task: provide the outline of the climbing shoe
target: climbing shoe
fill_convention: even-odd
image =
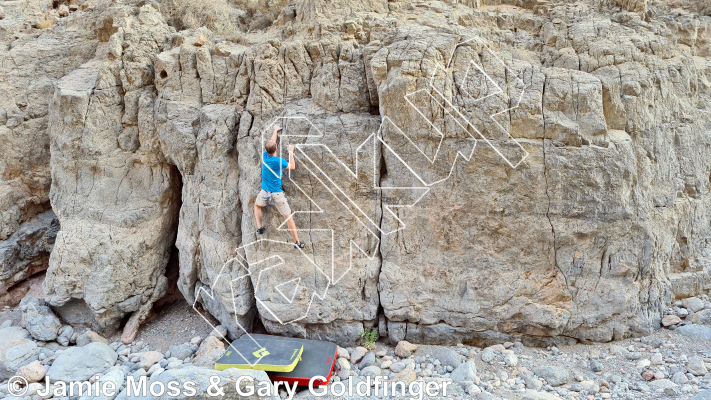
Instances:
[[[265,227],[261,227],[263,228],[259,228],[257,231],[257,233],[261,235],[262,234],[265,232]]]
[[[295,249],[303,249],[305,246],[305,244],[299,242],[295,242]]]

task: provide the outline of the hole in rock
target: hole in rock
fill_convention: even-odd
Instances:
[[[168,75],[166,71],[164,70],[162,70],[159,75],[160,77],[160,78],[164,79],[167,78]]]
[[[168,280],[168,286],[166,295],[154,304],[154,311],[159,312],[161,307],[165,306],[184,299],[183,295],[179,290],[177,284],[179,277],[179,251],[175,245],[173,245],[170,257],[166,267],[165,274]]]

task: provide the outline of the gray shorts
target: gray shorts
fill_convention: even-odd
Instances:
[[[276,193],[272,193],[274,204],[279,212],[285,217],[292,213],[287,201],[286,197],[283,192],[278,192]],[[257,206],[264,207],[267,205],[263,195],[268,193],[264,190],[261,190],[257,197],[255,203]]]

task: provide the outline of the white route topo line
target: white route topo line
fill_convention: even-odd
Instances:
[[[307,162],[301,163],[302,167],[318,180],[330,194],[354,216],[361,225],[379,243],[380,237],[372,231],[377,230],[381,235],[389,235],[403,229],[407,226],[392,209],[403,207],[407,208],[416,206],[435,184],[443,182],[449,178],[460,156],[470,162],[478,140],[467,131],[470,126],[511,168],[517,168],[529,154],[494,117],[518,108],[525,92],[525,84],[480,38],[474,37],[456,44],[445,67],[437,63],[430,79],[430,88],[436,93],[437,98],[424,89],[405,95],[403,99],[428,122],[441,138],[432,159],[387,116],[383,116],[379,130],[366,138],[355,151],[355,169],[351,169],[324,143],[293,144]],[[474,124],[435,87],[435,77],[440,69],[446,74],[449,70],[457,47],[476,40],[523,86],[514,106],[492,114],[488,117],[523,151],[523,157],[515,164],[504,156],[499,149],[490,142]],[[389,123],[434,165],[445,136],[431,120],[413,104],[409,98],[424,90],[468,135],[473,144],[468,154],[457,152],[447,177],[428,184],[383,138],[383,130]],[[398,229],[386,232],[382,230],[380,224],[376,224],[331,176],[326,173],[303,149],[310,147],[322,147],[352,178],[359,178],[359,163],[358,153],[369,141],[373,142],[373,190],[382,194],[386,190],[400,191],[405,190],[423,191],[413,203],[404,205],[382,204],[383,208],[398,222]],[[215,301],[215,287],[225,273],[225,268],[234,261],[240,265],[236,270],[244,269],[244,273],[229,281],[236,325],[258,346],[262,347],[238,321],[236,300],[238,296],[234,291],[234,283],[248,277],[253,278],[251,268],[274,259],[275,263],[259,272],[254,289],[255,300],[264,308],[282,325],[305,319],[315,298],[324,299],[330,286],[335,286],[351,270],[354,252],[363,254],[371,262],[377,254],[370,255],[351,238],[349,249],[349,267],[339,277],[335,277],[335,233],[333,229],[297,229],[297,231],[312,232],[318,231],[331,233],[331,276],[301,249],[297,250],[325,277],[327,283],[323,293],[312,293],[308,306],[300,317],[287,321],[282,321],[257,294],[262,274],[286,263],[280,255],[273,255],[250,264],[241,252],[252,246],[261,246],[265,243],[281,244],[293,249],[293,243],[269,239],[260,239],[243,245],[235,249],[236,256],[226,261],[207,291],[203,285],[196,293],[193,308],[214,330],[215,326],[196,308],[201,295]],[[381,187],[378,182],[376,157],[378,143],[383,151],[390,151],[422,185],[410,187]],[[262,132],[261,137],[262,148],[270,128],[280,120],[305,120],[318,133],[303,135],[281,135],[283,144],[286,138],[323,138],[323,133],[305,116],[282,116],[274,117]],[[274,289],[292,306],[302,280],[300,276],[276,285]],[[465,83],[473,66],[499,90],[475,100],[466,87],[460,87],[461,92],[478,102],[490,97],[503,94],[503,90],[489,74],[472,59],[463,78]],[[292,212],[292,219],[295,214],[324,214],[325,212],[292,177],[289,170],[288,179],[318,210]],[[293,293],[289,296],[282,291],[280,287],[296,281]],[[231,343],[229,347],[235,351],[251,366],[258,364],[262,356],[252,365]],[[277,227],[277,231],[288,231],[285,221]],[[277,177],[283,178],[283,171],[276,172],[267,167]],[[221,333],[222,340],[229,342]],[[316,172],[309,168],[309,163]],[[337,193],[347,200],[342,200]],[[460,120],[467,121],[463,125]],[[451,114],[450,109],[457,115]]]

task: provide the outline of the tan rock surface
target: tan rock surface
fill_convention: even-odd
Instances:
[[[165,267],[173,245],[179,250],[179,288],[184,297],[219,319],[233,338],[252,328],[255,317],[271,333],[356,343],[363,328],[375,326],[394,343],[473,343],[497,341],[562,342],[574,339],[605,341],[646,333],[661,322],[663,310],[673,299],[697,295],[710,285],[711,189],[711,72],[711,23],[704,8],[691,2],[654,6],[637,0],[500,5],[306,0],[294,8],[278,2],[253,6],[254,21],[235,21],[241,30],[228,40],[205,28],[177,31],[156,7],[97,3],[59,19],[56,26],[36,38],[25,37],[0,50],[7,79],[0,82],[10,95],[0,101],[0,142],[10,149],[0,157],[0,239],[8,238],[49,200],[61,224],[44,285],[48,301],[64,319],[62,308],[85,307],[85,321],[97,330],[112,331],[130,313],[123,340],[130,342],[166,288]],[[266,234],[258,237],[252,211],[261,175],[262,132],[274,123],[285,125],[279,148],[297,144],[297,167],[283,184],[307,249],[294,251],[289,233],[278,228],[284,219],[272,210],[265,211]],[[7,9],[0,34],[20,32],[18,11]],[[95,27],[96,37],[80,41],[80,34],[52,35]],[[61,58],[74,45],[80,50]]]

